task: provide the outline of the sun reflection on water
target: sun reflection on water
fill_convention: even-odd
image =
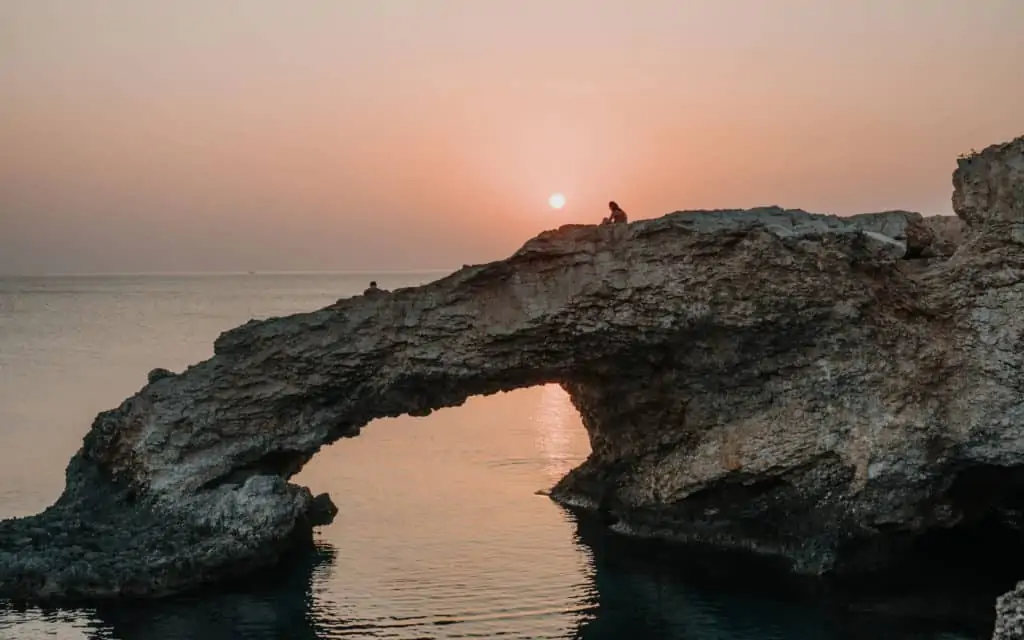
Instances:
[[[579,451],[586,448],[583,443],[587,437],[578,412],[572,404],[567,392],[558,384],[550,384],[542,387],[538,407],[534,419],[537,449],[544,460],[544,471],[553,484],[559,480],[575,466],[579,463]]]

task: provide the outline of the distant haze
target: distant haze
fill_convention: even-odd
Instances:
[[[569,222],[598,222],[613,198],[635,219],[681,209],[779,205],[840,214],[896,208],[947,214],[956,154],[1024,134],[1024,0],[631,0],[1,0],[0,5],[0,273],[447,268],[503,257],[540,230]],[[568,205],[556,213],[546,202],[555,191],[565,193]]]

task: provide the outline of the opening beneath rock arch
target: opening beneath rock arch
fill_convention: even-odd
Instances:
[[[545,384],[482,396],[471,396],[462,405],[435,410],[426,416],[405,415],[374,420],[362,428],[359,438],[343,439],[321,449],[291,481],[324,490],[329,485],[339,492],[350,491],[353,484],[363,485],[368,477],[378,474],[382,463],[407,481],[433,482],[466,473],[499,486],[503,480],[531,481],[532,490],[547,489],[586,458],[590,451],[587,433],[566,391],[558,384]],[[504,473],[502,469],[510,469],[517,473]],[[454,468],[440,465],[459,464]]]
[[[325,574],[312,578],[325,605],[344,607],[352,619],[348,624],[384,625],[372,617],[377,610],[416,625],[459,623],[472,630],[503,629],[509,618],[526,620],[543,637],[571,632],[575,610],[586,605],[593,582],[587,551],[575,541],[573,516],[536,490],[548,489],[591,452],[587,434],[567,394],[559,385],[547,384],[484,396],[472,396],[463,405],[438,410],[425,417],[402,416],[369,422],[359,437],[325,446],[292,481],[330,494],[340,513],[331,524],[317,529],[315,539],[337,550]]]

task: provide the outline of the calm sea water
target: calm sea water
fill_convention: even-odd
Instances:
[[[296,479],[316,491],[329,491],[340,510],[335,523],[318,531],[316,554],[297,558],[272,576],[142,607],[47,611],[0,608],[0,638],[192,640],[298,638],[544,638],[714,640],[865,638],[974,638],[942,628],[921,630],[886,614],[851,616],[810,600],[785,596],[768,580],[716,581],[708,572],[677,561],[678,550],[613,537],[600,524],[582,522],[534,491],[547,488],[588,454],[586,434],[564,391],[547,385],[478,399],[427,417],[382,420],[369,426],[360,437],[340,442],[320,453]],[[0,518],[31,514],[50,504],[62,489],[64,468],[97,412],[114,406],[143,385],[147,372],[157,366],[177,370],[212,355],[212,342],[219,332],[251,319],[315,309],[361,291],[372,278],[387,288],[423,283],[443,274],[140,276],[0,279]]]

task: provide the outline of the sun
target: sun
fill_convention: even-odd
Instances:
[[[554,209],[560,209],[564,207],[566,203],[565,196],[561,193],[555,193],[550,196],[548,200],[550,207]]]

